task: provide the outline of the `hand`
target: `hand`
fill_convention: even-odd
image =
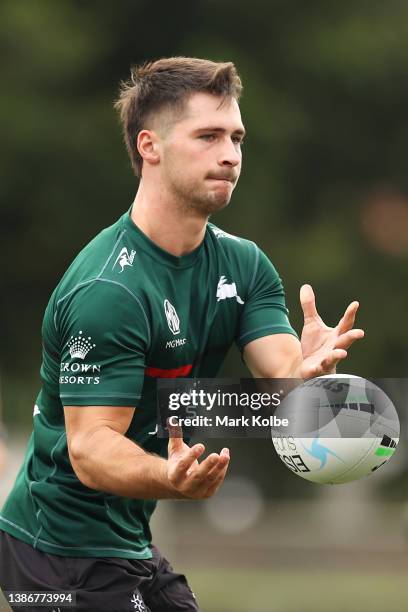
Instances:
[[[355,318],[359,305],[357,301],[352,302],[347,308],[343,316],[335,328],[327,327],[316,310],[314,291],[310,285],[302,285],[300,292],[300,299],[304,315],[304,325],[301,337],[301,344],[303,360],[300,366],[300,377],[305,379],[335,372],[336,364],[347,356],[347,350],[355,341],[364,337],[364,331],[360,329],[353,329]]]
[[[179,497],[190,499],[205,499],[214,495],[224,480],[228,468],[230,457],[228,448],[223,448],[220,454],[212,453],[199,464],[198,459],[205,451],[205,446],[199,442],[190,448],[183,440],[181,427],[168,425],[169,434],[167,472],[167,478]]]

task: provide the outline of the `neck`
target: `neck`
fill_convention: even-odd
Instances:
[[[139,228],[148,237],[158,246],[169,253],[176,256],[182,256],[192,251],[200,245],[204,238],[208,217],[196,214],[192,211],[187,211],[164,190],[157,185],[150,189],[141,179],[132,208],[131,219]]]

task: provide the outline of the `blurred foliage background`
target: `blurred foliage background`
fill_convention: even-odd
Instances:
[[[230,232],[255,240],[269,255],[283,278],[293,325],[300,331],[302,324],[298,293],[301,283],[310,282],[316,290],[319,310],[327,324],[335,324],[350,300],[357,299],[362,303],[357,324],[366,330],[366,339],[352,350],[341,371],[372,377],[406,377],[408,361],[407,291],[408,233],[408,180],[406,151],[408,138],[408,3],[401,1],[357,0],[347,3],[330,0],[308,2],[279,0],[178,0],[174,2],[70,0],[3,0],[0,6],[1,95],[0,100],[1,162],[0,198],[2,262],[1,339],[0,360],[4,419],[10,429],[29,430],[33,403],[39,384],[42,315],[52,290],[77,252],[101,229],[115,221],[132,202],[137,186],[122,141],[118,122],[112,107],[120,80],[128,77],[130,64],[170,55],[189,55],[235,61],[245,86],[241,109],[248,134],[244,147],[243,173],[229,208],[212,219],[215,223]],[[272,456],[271,444],[266,441],[234,441],[236,473],[252,477],[267,498],[314,498],[320,489],[297,479]],[[399,468],[369,485],[371,495],[405,501],[407,482],[402,442]],[[232,352],[223,372],[229,375],[246,375],[237,353]]]

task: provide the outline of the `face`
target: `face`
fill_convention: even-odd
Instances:
[[[204,93],[192,94],[186,105],[185,111],[180,119],[173,124],[159,142],[161,178],[165,186],[180,203],[182,207],[207,216],[227,206],[240,174],[242,158],[241,147],[245,131],[242,122],[238,104],[235,99],[227,100],[222,103],[222,98]]]

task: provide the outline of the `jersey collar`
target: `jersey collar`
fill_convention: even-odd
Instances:
[[[138,248],[149,254],[152,258],[168,266],[173,267],[178,269],[193,266],[200,254],[208,234],[208,226],[207,228],[203,242],[195,249],[189,253],[179,257],[172,254],[166,251],[153,242],[150,238],[145,235],[141,230],[133,221],[130,216],[132,207],[122,216],[124,229],[126,229],[127,233]]]

